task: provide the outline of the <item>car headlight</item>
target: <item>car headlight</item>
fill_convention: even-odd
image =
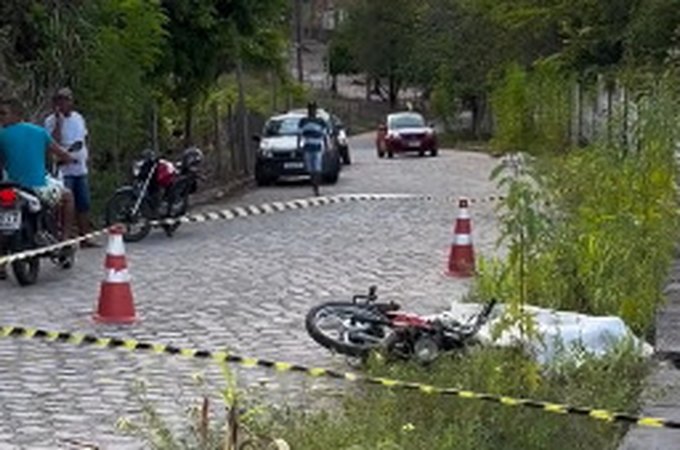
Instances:
[[[260,145],[259,151],[261,156],[266,158],[270,158],[273,156],[272,151],[272,145],[269,141],[265,140],[263,140]]]

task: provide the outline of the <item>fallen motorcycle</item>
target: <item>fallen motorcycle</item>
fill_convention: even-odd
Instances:
[[[422,364],[432,363],[442,352],[459,350],[474,342],[478,331],[488,320],[496,304],[495,300],[484,305],[483,309],[467,323],[462,323],[444,315],[429,317],[425,317],[400,311],[400,305],[393,303],[377,303],[376,286],[371,286],[367,295],[354,295],[352,302],[330,302],[313,307],[306,316],[305,324],[309,335],[319,344],[333,351],[352,357],[365,358],[371,351],[380,350],[385,351],[388,356],[406,360],[413,359]]]
[[[186,214],[189,208],[189,196],[196,191],[199,177],[199,168],[203,160],[203,155],[199,148],[191,147],[183,152],[180,160],[174,163],[159,157],[151,150],[144,151],[141,159],[134,162],[132,170],[133,182],[118,189],[107,203],[105,211],[105,223],[109,226],[119,222],[127,226],[123,239],[128,242],[141,241],[150,233],[153,221],[180,217]],[[168,237],[172,236],[180,224],[180,222],[161,224]]]

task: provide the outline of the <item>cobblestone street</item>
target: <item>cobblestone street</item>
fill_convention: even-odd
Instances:
[[[454,203],[391,200],[341,204],[181,227],[172,239],[157,231],[141,243],[126,245],[139,323],[128,327],[97,326],[91,319],[103,273],[104,249],[83,250],[72,272],[61,272],[45,261],[37,286],[20,289],[13,279],[0,283],[1,324],[95,333],[207,349],[227,348],[240,354],[320,366],[348,369],[343,358],[333,356],[306,336],[304,314],[314,304],[330,300],[346,300],[375,284],[382,299],[399,301],[405,308],[419,312],[436,312],[459,300],[471,282],[454,279],[444,275],[457,207]],[[140,441],[117,433],[114,425],[120,416],[137,417],[142,405],[135,395],[136,382],[144,379],[148,398],[171,423],[181,423],[185,408],[195,404],[204,391],[216,398],[225,383],[218,367],[189,360],[3,338],[0,343],[0,449],[72,448],[61,439],[72,439],[110,449],[140,448]],[[322,194],[355,193],[414,193],[482,198],[497,193],[488,175],[498,161],[483,154],[443,151],[438,158],[399,157],[381,160],[376,157],[372,135],[352,139],[353,165],[344,168],[337,186],[323,186]],[[243,387],[254,385],[272,401],[308,402],[317,397],[319,390],[338,389],[327,382],[315,382],[298,375],[284,375],[239,369],[236,376]],[[493,203],[481,203],[472,206],[474,250],[483,255],[493,254],[498,236]],[[254,204],[311,196],[311,188],[302,182],[289,182],[248,192],[227,202],[231,205]],[[199,387],[191,375],[205,370],[207,385]],[[209,210],[227,206],[223,204],[201,208]]]

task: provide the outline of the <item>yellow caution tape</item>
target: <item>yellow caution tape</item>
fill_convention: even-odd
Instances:
[[[0,336],[17,338],[36,339],[48,342],[60,342],[79,346],[88,345],[113,349],[123,349],[135,352],[150,352],[227,363],[237,364],[246,368],[258,367],[283,372],[297,372],[313,377],[321,377],[382,386],[387,388],[418,392],[430,395],[451,396],[466,399],[480,400],[513,407],[526,407],[563,415],[567,414],[583,416],[602,421],[632,424],[646,427],[680,429],[680,422],[663,418],[645,417],[597,408],[580,407],[557,403],[478,392],[455,388],[442,388],[420,383],[364,375],[353,373],[345,373],[329,369],[304,366],[286,362],[279,362],[256,358],[240,356],[221,351],[196,350],[168,345],[138,341],[134,339],[105,338],[92,335],[67,332],[58,332],[24,327],[4,326],[0,328]]]

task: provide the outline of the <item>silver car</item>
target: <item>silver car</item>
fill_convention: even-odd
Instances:
[[[305,165],[299,137],[300,130],[299,125],[301,119],[305,117],[307,113],[292,111],[288,113],[271,117],[266,123],[261,134],[253,137],[259,142],[256,159],[255,172],[256,181],[258,185],[269,185],[281,177],[296,176],[309,176]],[[323,151],[322,173],[323,181],[329,183],[337,182],[341,167],[340,156],[337,145],[334,144],[332,123],[328,122],[327,115],[318,114],[321,118],[327,121],[330,130],[328,142]]]

